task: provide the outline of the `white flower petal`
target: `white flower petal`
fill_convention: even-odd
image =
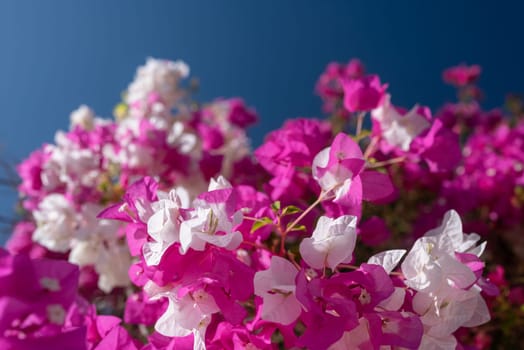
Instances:
[[[389,250],[376,254],[369,258],[367,262],[370,264],[374,264],[382,266],[389,275],[396,267],[400,261],[407,251],[403,249],[395,249],[393,250]]]

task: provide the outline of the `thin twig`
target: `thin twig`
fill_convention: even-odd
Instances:
[[[365,151],[363,156],[364,156],[365,159],[369,158],[369,157],[374,151],[374,149],[378,141],[378,139],[377,137],[373,137],[370,142]]]
[[[359,269],[359,267],[354,265],[346,264],[339,264],[338,267],[341,268],[346,268],[355,270]]]
[[[389,165],[401,162],[405,160],[407,158],[403,156],[394,158],[384,161],[368,164],[367,168],[372,169],[373,169]]]
[[[362,130],[363,120],[365,116],[366,112],[360,112],[357,116],[356,134],[357,138],[359,136]]]
[[[300,216],[293,221],[287,228],[284,232],[286,234],[290,232],[307,214],[323,200],[325,199],[325,196],[327,192],[321,192],[321,193],[314,203],[313,203],[306,209],[302,212]]]

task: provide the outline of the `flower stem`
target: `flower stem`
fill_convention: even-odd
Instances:
[[[360,112],[357,116],[356,134],[357,137],[361,134],[363,122],[363,120],[365,116],[366,112]]]
[[[400,157],[398,157],[390,159],[385,161],[373,163],[368,165],[367,168],[372,169],[373,169],[389,165],[401,162],[405,160],[407,158],[403,156]]]
[[[359,269],[359,267],[354,265],[346,264],[339,264],[338,267],[341,268],[345,268],[355,270]]]
[[[374,149],[378,141],[378,139],[377,137],[373,137],[370,142],[365,151],[363,156],[364,156],[365,159],[368,159],[370,155],[374,152]]]
[[[307,209],[302,212],[300,216],[291,223],[284,232],[284,236],[285,235],[291,231],[307,214],[323,200],[324,200],[327,192],[322,191],[319,196]]]

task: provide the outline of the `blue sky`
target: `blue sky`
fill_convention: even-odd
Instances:
[[[101,0],[83,1],[58,0],[48,1],[5,0],[0,3],[0,157],[15,162],[45,142],[52,141],[55,130],[67,128],[69,113],[81,104],[89,104],[99,115],[109,117],[119,96],[133,77],[135,69],[149,56],[185,60],[191,67],[192,75],[200,78],[201,88],[198,98],[203,101],[219,97],[241,96],[260,113],[261,124],[250,131],[255,144],[259,144],[264,133],[281,125],[286,118],[320,115],[320,102],[313,92],[315,81],[327,63],[334,60],[346,61],[353,57],[362,59],[370,72],[378,73],[384,82],[388,82],[395,104],[409,106],[419,102],[435,108],[442,102],[453,98],[453,90],[440,82],[442,68],[462,62],[479,64],[484,68],[481,84],[487,95],[485,106],[500,106],[507,91],[524,92],[524,49],[521,44],[524,31],[521,23],[524,4],[520,2],[456,1],[440,1],[433,6],[428,2],[402,1],[257,1],[105,1]],[[6,191],[0,191],[0,212],[7,215],[15,197]]]

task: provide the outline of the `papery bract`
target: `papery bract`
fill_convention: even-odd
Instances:
[[[402,264],[402,271],[406,279],[406,284],[418,291],[430,292],[438,290],[444,284],[451,283],[459,288],[466,288],[472,285],[477,279],[470,269],[456,258],[455,253],[462,253],[466,252],[478,255],[482,254],[485,244],[476,245],[480,237],[476,234],[464,235],[461,222],[456,212],[450,211],[446,215],[441,226],[426,233],[424,237],[418,239]]]
[[[295,278],[299,271],[289,261],[274,255],[271,259],[271,264],[268,270],[256,272],[254,279],[254,285],[255,295],[259,296],[263,298],[262,313],[262,319],[280,324],[287,325],[295,321],[301,312],[301,306],[295,295]]]
[[[390,95],[386,95],[381,105],[374,109],[371,113],[372,118],[380,124],[381,131],[381,135],[390,145],[398,147],[403,151],[407,151],[410,147],[411,141],[423,131],[429,128],[430,124],[427,119],[417,113],[418,106],[413,107],[410,111],[403,115],[390,103]]]
[[[211,191],[203,194],[194,202],[194,209],[189,213],[190,217],[182,222],[180,228],[180,244],[181,252],[184,253],[190,248],[197,250],[204,250],[206,243],[232,250],[238,247],[242,240],[242,236],[240,232],[234,230],[235,226],[241,223],[243,215],[241,211],[234,211],[234,205],[233,189],[229,188]]]
[[[300,253],[305,262],[310,266],[317,269],[328,267],[334,270],[338,264],[344,262],[348,262],[351,260],[356,241],[356,224],[357,218],[353,216],[342,216],[336,219],[333,219],[323,216],[318,219],[317,225],[311,237],[303,239],[300,245]]]
[[[182,206],[182,202],[176,190],[171,190],[165,197],[161,197],[159,201],[152,204],[152,208],[154,212],[147,221],[147,231],[152,240],[143,244],[143,253],[145,261],[147,265],[158,265],[165,251],[174,243],[180,241],[179,236],[181,218],[179,213]]]
[[[361,195],[353,198],[349,195],[351,188],[355,189],[362,185],[358,176],[363,169],[365,162],[363,155],[358,145],[347,135],[341,133],[336,136],[331,146],[323,150],[316,155],[313,161],[313,167],[312,172],[314,177],[325,192],[334,194],[334,202],[341,202],[345,203],[349,201],[357,203],[361,200]],[[352,186],[354,182],[358,182],[358,185]]]
[[[477,65],[468,66],[463,64],[457,66],[451,67],[445,70],[442,75],[443,79],[446,83],[451,84],[457,86],[464,86],[468,84],[473,83],[477,80],[480,75],[481,71],[481,67]]]
[[[377,107],[383,98],[387,87],[387,85],[381,85],[379,77],[374,75],[358,78],[346,80],[342,80],[342,85],[344,92],[344,106],[349,112],[365,111],[369,111]]]

